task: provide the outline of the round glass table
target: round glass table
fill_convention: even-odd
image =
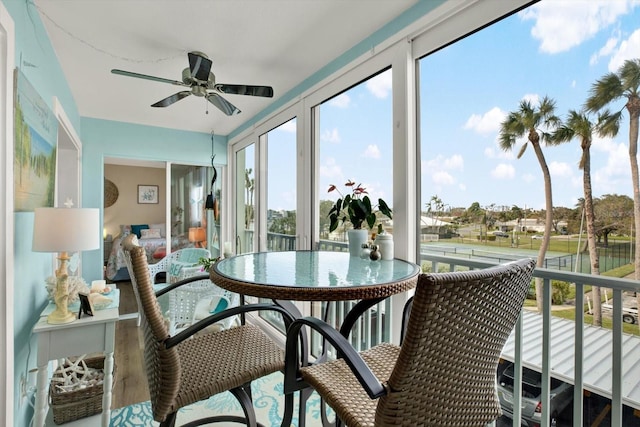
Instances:
[[[230,291],[246,295],[277,300],[324,301],[361,300],[383,298],[415,288],[420,270],[417,265],[400,259],[372,261],[350,256],[348,252],[306,251],[287,251],[283,252],[264,252],[244,254],[224,259],[216,263],[210,271],[210,278],[217,285]]]

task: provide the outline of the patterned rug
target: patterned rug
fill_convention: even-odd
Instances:
[[[252,396],[258,422],[266,426],[280,426],[284,409],[282,374],[278,372],[262,378],[252,383]],[[181,425],[187,422],[207,416],[211,416],[219,414],[243,416],[243,412],[238,402],[228,391],[212,397],[207,400],[196,403],[180,410],[177,419],[176,425]],[[159,426],[157,422],[153,421],[150,402],[146,401],[111,411],[110,427],[118,427]],[[306,425],[310,427],[320,426],[320,400],[315,392],[307,402]],[[228,427],[238,427],[238,423],[219,423],[215,426]],[[298,426],[298,413],[294,410],[293,426]],[[295,405],[296,409],[298,400],[296,394]]]

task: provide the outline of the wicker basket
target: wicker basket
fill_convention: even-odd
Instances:
[[[61,392],[56,390],[52,383],[49,389],[50,406],[52,410],[55,424],[61,424],[97,414],[102,412],[103,388],[103,384],[101,384],[83,389],[69,392]],[[99,369],[104,369],[104,356],[84,359],[87,367]],[[61,377],[61,373],[58,368],[54,373],[53,377]],[[115,372],[115,363],[114,365],[114,374]]]

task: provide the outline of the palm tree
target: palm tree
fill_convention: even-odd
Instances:
[[[637,153],[640,116],[640,58],[626,60],[616,73],[608,73],[593,84],[588,98],[585,105],[588,111],[595,112],[618,100],[626,101],[624,105],[618,112],[611,115],[611,119],[619,122],[622,117],[622,111],[626,108],[629,114],[629,154],[633,189],[635,237],[635,246],[636,250],[634,259],[635,279],[640,280],[640,233],[640,175],[638,170]],[[640,307],[640,293],[637,293],[637,302]]]
[[[568,142],[575,138],[579,139],[582,151],[579,167],[583,172],[584,205],[587,228],[587,237],[592,275],[599,275],[599,258],[596,245],[595,220],[592,191],[590,165],[590,149],[594,133],[601,137],[612,137],[617,135],[619,129],[617,121],[612,121],[608,109],[598,116],[596,123],[592,123],[587,113],[570,110],[566,122],[560,125],[552,135],[552,139],[558,143]],[[593,312],[593,325],[602,326],[601,301],[601,295],[600,288],[593,286],[592,290]]]
[[[549,243],[552,225],[552,213],[553,209],[551,179],[549,171],[541,146],[542,141],[547,145],[555,143],[550,137],[550,131],[556,128],[561,120],[554,114],[555,108],[555,101],[545,96],[535,108],[530,101],[522,100],[517,111],[511,112],[501,124],[499,139],[500,147],[505,151],[512,151],[517,139],[526,135],[527,139],[518,153],[517,158],[521,157],[529,144],[532,146],[543,173],[546,211],[544,236],[539,250],[536,267],[543,267],[546,253]],[[537,307],[538,311],[542,313],[542,279],[536,278],[535,286]]]

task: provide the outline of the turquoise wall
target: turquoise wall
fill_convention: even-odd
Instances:
[[[45,278],[52,274],[52,258],[50,254],[32,252],[31,248],[34,212],[16,212],[14,216],[14,231],[15,235],[14,254],[14,356],[14,426],[28,426],[33,412],[30,406],[21,400],[19,390],[20,378],[30,369],[35,367],[36,343],[32,336],[31,331],[46,303]],[[14,22],[15,30],[15,64],[51,109],[53,96],[58,97],[74,127],[79,133],[80,119],[76,105],[35,7],[24,0],[2,0]],[[12,181],[4,185],[13,185]]]
[[[103,157],[119,157],[202,165],[210,165],[211,147],[211,135],[206,134],[143,126],[103,120],[81,118],[67,82],[34,5],[26,0],[0,0],[7,8],[15,24],[16,54],[15,63],[42,98],[52,108],[52,97],[57,97],[83,144],[83,185],[82,189],[83,206],[103,208]],[[44,279],[52,274],[53,264],[51,254],[32,252],[32,246],[34,212],[19,212],[14,214],[15,227],[14,268],[16,281],[14,285],[14,409],[14,427],[29,427],[33,412],[32,408],[20,398],[19,386],[21,377],[36,366],[37,345],[31,331],[47,301]],[[83,257],[83,276],[87,282],[102,277],[102,250],[87,252]],[[215,136],[216,163],[226,163],[226,137]],[[4,185],[13,185],[12,181]]]

